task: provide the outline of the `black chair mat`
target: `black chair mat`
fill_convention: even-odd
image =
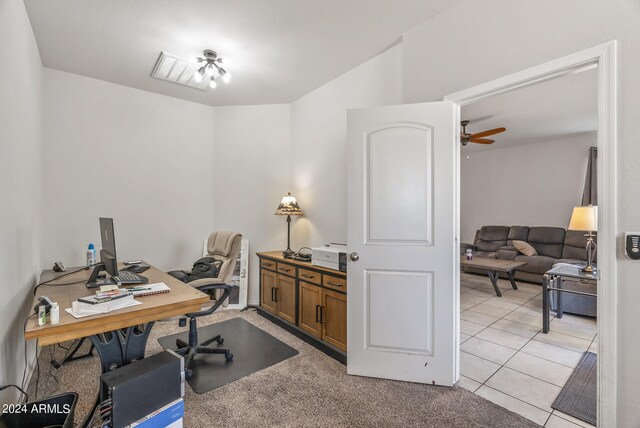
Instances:
[[[591,352],[585,352],[581,360],[562,389],[552,405],[553,408],[591,424],[595,426],[597,421],[597,355]]]
[[[189,367],[195,372],[188,382],[192,389],[199,394],[205,393],[224,385],[269,367],[296,355],[298,351],[241,318],[234,318],[229,320],[197,328],[200,342],[219,334],[224,338],[224,343],[218,347],[229,349],[235,357],[230,361],[225,361],[224,354],[198,354]],[[177,350],[176,339],[188,340],[188,331],[157,339],[161,346],[165,349]],[[214,341],[211,347],[218,346]]]

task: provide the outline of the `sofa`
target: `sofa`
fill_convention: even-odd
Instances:
[[[571,231],[558,227],[498,226],[484,226],[476,232],[473,244],[462,244],[460,250],[462,256],[469,247],[474,256],[527,262],[513,273],[516,280],[542,284],[544,274],[558,263],[565,263],[581,265],[586,265],[587,261],[586,240],[585,233],[580,231]],[[563,308],[565,312],[590,316],[596,316],[596,299],[588,296],[582,296],[564,292],[563,299]],[[592,293],[596,293],[596,285],[574,281],[564,281],[564,288]],[[512,244],[514,240],[520,240],[526,242],[536,249],[537,255],[527,256],[518,252]],[[465,272],[476,273],[486,275],[486,271],[470,267],[465,267]],[[551,293],[552,306],[555,310],[555,293]],[[596,253],[592,263],[596,262]]]

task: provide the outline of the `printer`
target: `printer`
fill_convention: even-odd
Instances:
[[[343,244],[328,244],[321,247],[316,247],[312,248],[312,264],[318,266],[346,272],[347,270],[347,247]]]

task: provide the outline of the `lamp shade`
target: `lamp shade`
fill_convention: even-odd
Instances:
[[[295,197],[290,194],[284,195],[279,205],[276,210],[275,215],[302,215],[303,213]]]
[[[575,231],[597,231],[597,206],[588,205],[590,206],[582,206],[574,207],[570,222],[568,229]]]

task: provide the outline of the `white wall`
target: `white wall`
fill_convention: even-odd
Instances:
[[[498,225],[553,226],[567,228],[573,207],[581,204],[588,157],[589,147],[598,145],[596,133],[574,135],[557,140],[534,143],[472,153],[465,155],[463,149],[461,157],[461,216],[460,225],[462,242],[472,243],[476,232],[482,225]]]
[[[640,68],[640,26],[638,22],[640,3],[634,0],[567,0],[560,2],[552,0],[525,1],[499,0],[474,1],[462,0],[454,6],[404,34],[404,102],[432,101],[454,92],[614,39],[618,39],[618,160],[617,167],[619,200],[618,205],[618,236],[625,231],[640,231],[640,200],[637,196],[640,182],[640,145],[637,140],[637,119],[640,115],[640,80],[637,75]],[[640,364],[637,359],[640,349],[636,325],[640,289],[637,285],[640,274],[640,263],[624,259],[621,240],[616,264],[619,288],[618,309],[618,427],[640,426],[640,408],[637,404],[637,398],[640,394]],[[481,31],[461,31],[460,22],[483,22]]]
[[[230,230],[239,232],[250,241],[249,289],[248,298],[250,304],[257,304],[259,299],[259,268],[256,252],[282,249],[286,248],[286,223],[283,217],[273,215],[282,196],[290,189],[290,104],[224,107],[213,107],[214,139],[213,184],[213,230]]]
[[[397,45],[292,103],[291,153],[293,192],[300,204],[305,216],[292,220],[292,249],[296,250],[302,246],[316,246],[331,242],[346,243],[346,207],[347,203],[346,188],[346,168],[347,109],[398,104],[401,100],[401,45]]]
[[[29,313],[32,300],[31,291],[40,269],[41,201],[41,166],[42,154],[41,133],[42,67],[37,47],[23,2],[18,0],[2,0],[0,4],[0,49],[3,65],[0,69],[0,193],[2,201],[0,208],[0,328],[0,384],[21,384],[24,365],[24,353],[23,322]],[[16,402],[19,394],[14,388],[0,392],[0,404]],[[34,342],[29,345],[29,361],[33,359]]]
[[[213,174],[217,165],[213,161],[213,124],[211,107],[51,69],[45,69],[44,122],[45,157],[44,190],[45,219],[43,265],[48,266],[59,259],[69,266],[84,264],[86,247],[89,242],[100,243],[98,216],[113,217],[119,260],[142,258],[162,269],[189,267],[201,254],[203,241],[211,231],[213,211]]]

